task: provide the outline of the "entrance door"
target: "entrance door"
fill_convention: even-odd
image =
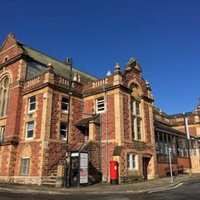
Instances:
[[[143,170],[144,180],[147,180],[148,178],[148,166],[150,159],[150,157],[144,157],[142,158],[143,164]]]

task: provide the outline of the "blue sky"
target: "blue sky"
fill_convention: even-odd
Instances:
[[[200,80],[199,76],[200,72],[200,4],[200,0],[52,0],[48,1],[44,0],[0,0],[0,6],[1,10],[0,15],[0,46],[9,33],[13,32],[18,40],[27,45],[59,60],[63,61],[68,57],[72,57],[74,66],[95,76],[101,78],[105,77],[109,70],[112,74],[117,61],[121,67],[121,70],[125,70],[124,65],[129,61],[130,57],[136,58],[142,67],[142,74],[144,78],[149,81],[155,100],[155,105],[162,109],[166,114],[173,114],[191,111],[195,109],[199,101],[200,94],[199,90]]]

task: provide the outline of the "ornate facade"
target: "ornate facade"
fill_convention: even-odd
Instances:
[[[29,47],[18,41],[12,33],[7,36],[0,50],[0,181],[7,181],[38,184],[45,184],[53,174],[56,178],[56,184],[61,186],[64,178],[64,166],[66,159],[66,152],[87,151],[89,156],[89,178],[90,182],[109,181],[110,175],[109,162],[113,160],[118,161],[119,182],[127,181],[131,177],[137,177],[141,179],[151,179],[165,174],[159,171],[160,167],[157,163],[163,160],[168,160],[166,156],[158,155],[156,147],[161,138],[168,141],[174,141],[174,137],[161,136],[159,125],[154,123],[159,114],[155,112],[153,96],[148,82],[144,80],[141,74],[142,70],[137,60],[132,57],[123,70],[116,64],[113,74],[109,73],[102,79],[97,78],[73,67],[71,62],[67,58],[66,62],[61,62]],[[177,137],[183,137],[182,132],[176,131]],[[176,147],[172,145],[172,149]]]
[[[66,139],[69,146],[69,152],[76,150],[87,150],[89,153],[89,172],[91,179],[98,181],[103,180],[109,180],[109,161],[114,160],[118,161],[119,165],[119,178],[134,175],[145,179],[156,177],[156,162],[154,148],[154,143],[152,105],[153,99],[149,85],[141,76],[141,68],[136,60],[132,58],[126,65],[124,71],[120,71],[120,67],[117,63],[113,74],[108,74],[104,79],[99,79],[72,67],[72,75],[70,72],[71,63],[58,61],[25,45],[17,40],[13,34],[9,34],[3,44],[0,51],[0,127],[1,135],[0,158],[0,180],[7,181],[22,182],[40,184],[44,183],[51,174],[56,172],[57,180],[63,180],[64,166],[66,151]],[[69,102],[69,98],[70,80],[71,82],[71,97]]]

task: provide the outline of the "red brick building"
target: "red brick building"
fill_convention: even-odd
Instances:
[[[154,130],[153,117],[153,98],[150,87],[148,82],[143,79],[141,74],[142,70],[137,61],[132,57],[125,67],[123,72],[118,64],[115,66],[113,74],[108,73],[105,78],[99,79],[75,68],[71,66],[72,62],[61,62],[33,49],[16,40],[15,36],[11,33],[7,37],[1,47],[0,52],[0,133],[1,137],[0,150],[0,180],[28,183],[43,184],[52,173],[56,177],[57,183],[64,178],[64,165],[66,153],[66,139],[69,146],[68,151],[74,151],[87,150],[89,157],[89,178],[94,181],[109,180],[110,176],[109,162],[113,160],[118,161],[119,181],[125,181],[132,177],[144,178],[144,179],[157,177],[157,167],[156,163]]]

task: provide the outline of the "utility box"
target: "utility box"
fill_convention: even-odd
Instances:
[[[111,161],[110,162],[110,184],[119,184],[118,175],[118,162],[113,160]]]
[[[88,164],[89,164],[88,157],[88,152],[86,151],[71,151],[70,158],[70,185],[74,186],[87,185],[88,185],[88,177],[89,173]]]

